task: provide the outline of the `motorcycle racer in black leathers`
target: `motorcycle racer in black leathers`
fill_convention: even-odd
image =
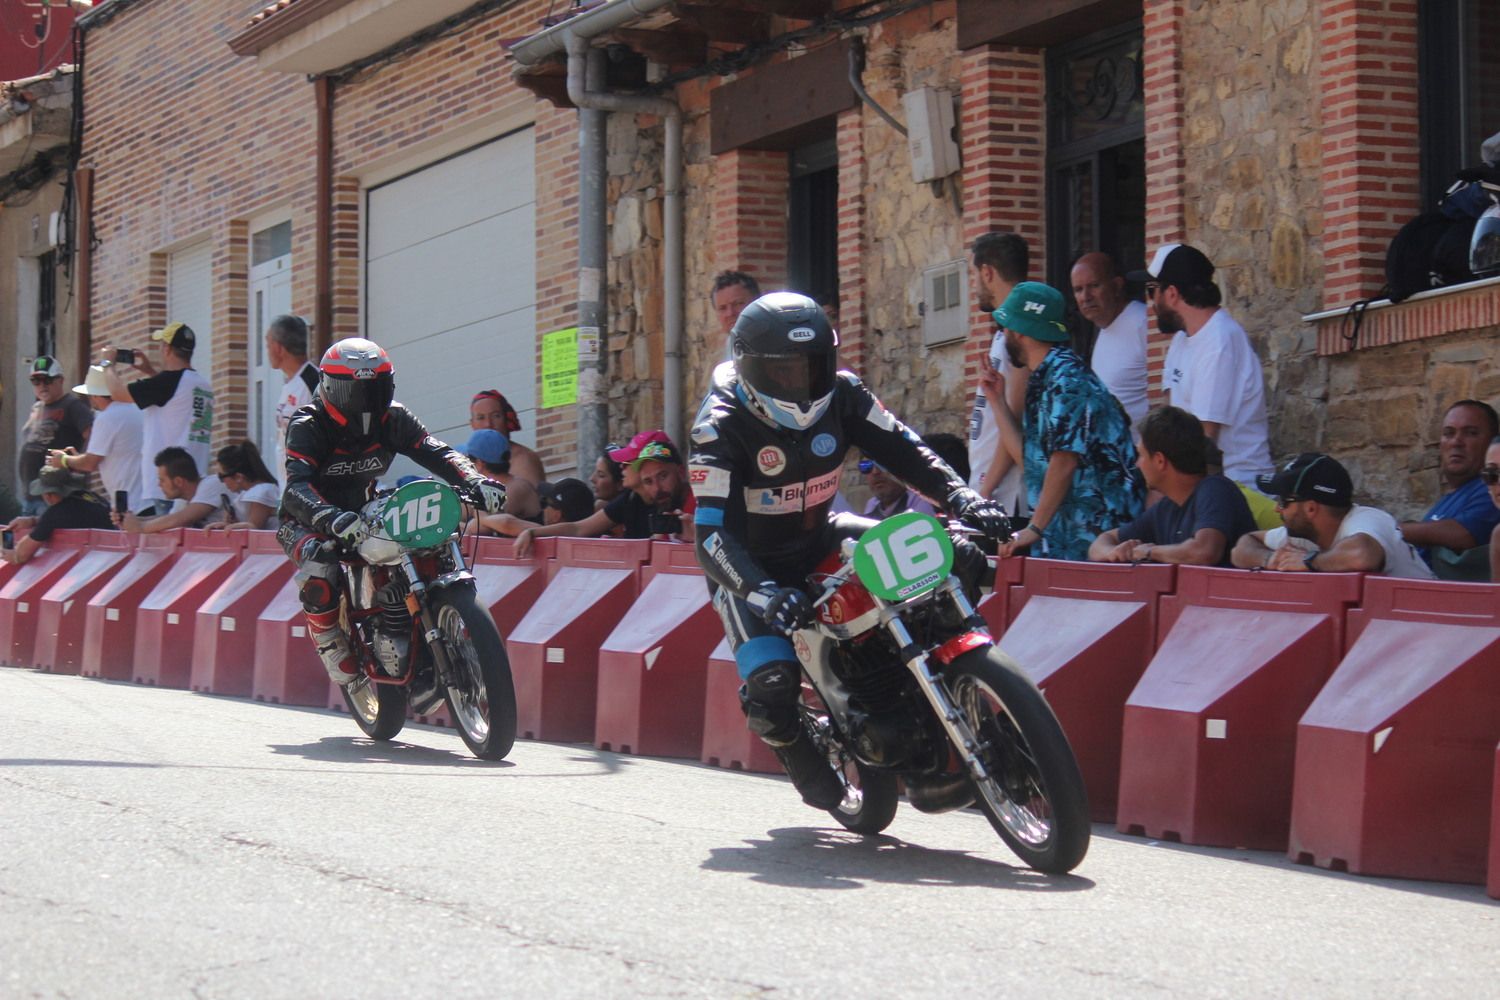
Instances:
[[[504,486],[481,476],[464,456],[430,435],[417,417],[394,400],[394,368],[385,351],[371,341],[353,337],[333,344],[321,359],[318,395],[295,413],[286,431],[286,484],[279,509],[278,541],[298,569],[297,582],[311,638],[331,679],[342,685],[354,679],[357,669],[348,638],[340,624],[341,580],[337,556],[325,546],[334,537],[351,550],[369,534],[358,510],[373,497],[376,480],[388,470],[395,455],[405,455],[448,483],[473,487],[487,513],[499,512],[505,500]]]
[[[798,708],[801,672],[789,635],[813,620],[812,602],[803,589],[809,574],[844,538],[857,536],[875,522],[854,515],[830,513],[846,452],[852,445],[924,496],[945,501],[946,509],[987,534],[1006,538],[1008,524],[1003,507],[979,496],[889,411],[853,373],[837,370],[837,336],[814,300],[798,294],[778,291],[759,298],[743,311],[729,334],[733,360],[720,365],[693,427],[689,478],[696,497],[697,556],[714,589],[713,602],[722,619],[744,685],[740,693],[748,727],[773,749],[806,803],[821,809],[835,808],[843,798],[843,784],[805,731]],[[984,556],[970,542],[955,540],[957,574],[972,585],[984,568]]]

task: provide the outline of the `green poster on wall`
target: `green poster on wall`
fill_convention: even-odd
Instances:
[[[577,402],[578,367],[576,342],[578,330],[574,327],[543,334],[542,350],[542,390],[541,407],[548,408],[570,405]]]

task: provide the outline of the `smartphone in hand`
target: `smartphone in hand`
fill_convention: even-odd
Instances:
[[[14,531],[7,529],[0,536],[0,547],[7,549],[12,549],[15,547],[14,542]]]
[[[134,350],[126,348],[116,348],[115,352],[114,363],[133,367],[134,364]]]
[[[114,511],[119,514],[123,515],[128,512],[128,495],[127,491],[121,490],[114,491]]]

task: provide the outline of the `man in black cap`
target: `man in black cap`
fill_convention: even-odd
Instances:
[[[584,520],[594,512],[594,495],[590,486],[575,478],[566,478],[554,483],[543,483],[539,491],[543,512],[544,524]]]
[[[87,477],[58,467],[41,470],[37,479],[30,483],[30,492],[42,498],[46,506],[41,515],[35,518],[19,518],[6,526],[6,530],[14,531],[29,527],[30,533],[17,541],[13,548],[0,549],[0,559],[13,563],[25,563],[37,553],[57,529],[113,529],[109,509],[102,500],[87,490]]]
[[[1384,510],[1352,504],[1352,481],[1345,467],[1329,456],[1321,453],[1302,453],[1270,475],[1258,477],[1257,486],[1264,493],[1276,497],[1284,527],[1245,534],[1231,553],[1235,567],[1298,572],[1361,572],[1413,579],[1433,579],[1433,574],[1409,543],[1405,542],[1394,518]]]
[[[142,470],[141,479],[146,508],[150,507],[157,516],[171,511],[171,498],[162,496],[157,484],[155,456],[169,447],[184,448],[200,472],[209,468],[212,457],[210,449],[215,394],[208,380],[191,366],[197,340],[191,327],[176,321],[151,334],[151,340],[160,342],[160,372],[140,349],[133,351],[132,367],[143,377],[128,382],[124,377],[125,365],[111,364],[106,373],[112,399],[135,404],[143,413]],[[112,349],[106,349],[105,360],[112,359]]]
[[[53,356],[44,355],[36,357],[29,367],[29,378],[36,398],[23,428],[23,440],[18,461],[20,481],[29,490],[23,497],[24,514],[36,517],[46,508],[43,499],[29,489],[44,465],[49,450],[82,449],[88,439],[93,419],[92,409],[82,399],[68,391],[62,366]]]
[[[1195,247],[1173,243],[1160,247],[1145,271],[1130,272],[1129,280],[1143,283],[1160,331],[1174,335],[1165,360],[1164,383],[1171,404],[1188,411],[1202,420],[1206,433],[1224,452],[1224,474],[1234,482],[1249,484],[1272,469],[1268,441],[1263,372],[1245,330],[1221,307],[1222,293],[1214,281],[1215,266]]]

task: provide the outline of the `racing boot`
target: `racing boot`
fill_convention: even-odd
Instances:
[[[358,673],[358,667],[348,639],[339,621],[339,609],[320,612],[304,611],[310,635],[326,670],[334,684],[347,685],[354,680]]]
[[[750,674],[740,692],[741,703],[747,719],[747,727],[764,741],[773,751],[805,803],[821,810],[836,809],[843,800],[845,792],[843,783],[806,731],[797,708],[800,689],[800,672],[796,666],[786,663],[773,663],[758,668]]]

